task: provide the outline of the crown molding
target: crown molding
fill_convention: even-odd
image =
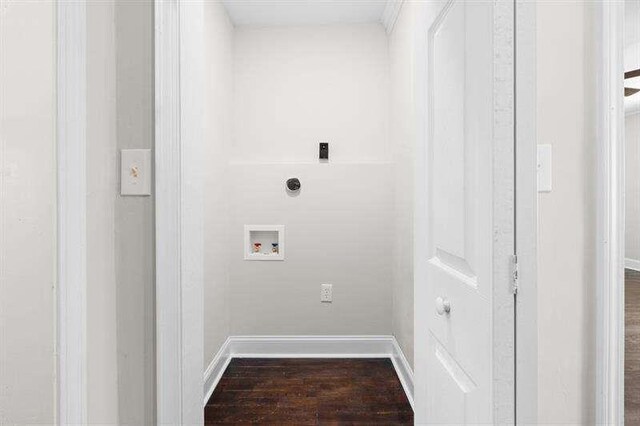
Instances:
[[[381,19],[382,23],[385,28],[387,33],[389,34],[392,32],[401,10],[405,0],[388,0],[384,11]]]

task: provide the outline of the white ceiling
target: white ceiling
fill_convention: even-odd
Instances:
[[[221,0],[225,7],[234,25],[302,25],[381,22],[383,13],[387,2],[386,0]]]

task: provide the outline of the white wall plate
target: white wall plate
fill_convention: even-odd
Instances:
[[[151,195],[151,149],[123,149],[121,152],[121,195],[136,196],[147,196]]]

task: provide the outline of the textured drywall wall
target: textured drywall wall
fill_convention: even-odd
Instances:
[[[56,234],[56,95],[56,8],[54,2],[19,2],[0,0],[0,424],[55,424],[56,400],[55,318]]]

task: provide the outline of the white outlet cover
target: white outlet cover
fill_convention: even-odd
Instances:
[[[151,195],[151,149],[126,149],[121,151],[121,195],[130,196],[147,196]]]
[[[321,302],[327,303],[331,303],[332,301],[332,284],[322,284],[321,287],[321,299],[320,297]]]

